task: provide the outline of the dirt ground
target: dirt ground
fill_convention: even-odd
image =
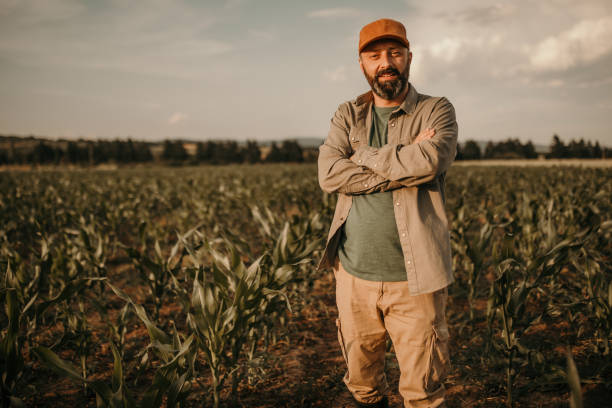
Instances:
[[[329,273],[315,282],[307,306],[297,318],[290,319],[288,339],[278,342],[269,352],[264,372],[250,384],[246,383],[240,386],[236,395],[224,394],[221,406],[225,408],[244,407],[254,408],[297,407],[343,408],[352,406],[351,397],[342,381],[345,365],[337,341],[335,321],[336,315],[333,274]],[[481,348],[482,339],[473,335],[473,330],[459,327],[454,320],[454,316],[468,305],[452,300],[452,290],[447,313],[451,335],[450,350],[452,362],[452,370],[446,382],[449,408],[468,407],[505,407],[505,394],[503,370],[483,366],[481,356],[473,351]],[[95,407],[95,395],[84,391],[82,385],[61,378],[34,363],[35,374],[25,406],[42,407]],[[518,381],[515,393],[516,407],[568,407],[568,387],[564,383],[537,388]],[[602,407],[612,400],[612,393],[600,385],[585,384],[583,388],[585,407]],[[397,392],[399,372],[393,353],[388,353],[387,368],[391,407],[401,408],[403,402]],[[89,365],[98,372],[110,373],[112,365],[108,344],[100,344]],[[195,380],[187,407],[212,407],[212,399]],[[143,347],[141,343],[148,341],[146,330],[137,321],[128,330],[129,336],[128,341],[133,348]],[[169,315],[178,311],[177,305],[170,305],[161,311],[161,315]],[[121,301],[110,300],[110,307],[121,308]],[[138,288],[129,288],[132,296],[137,297]],[[486,308],[486,301],[477,307]],[[543,340],[552,334],[543,333]],[[207,378],[202,378],[201,382],[207,385]],[[126,285],[130,279],[126,278],[122,283]],[[69,360],[69,355],[61,355]]]

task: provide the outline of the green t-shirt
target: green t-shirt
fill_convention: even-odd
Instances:
[[[352,205],[344,226],[338,252],[339,259],[344,268],[353,275],[362,279],[373,281],[403,281],[407,280],[403,254],[399,238],[394,212],[392,192],[385,192],[353,196]],[[388,123],[391,112],[398,107],[373,107],[373,113],[372,126],[368,143],[370,146],[381,147],[387,143]]]

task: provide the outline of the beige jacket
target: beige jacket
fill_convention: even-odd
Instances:
[[[332,267],[337,253],[341,229],[350,211],[353,195],[393,190],[395,216],[402,248],[410,294],[415,295],[433,292],[446,286],[453,282],[450,242],[447,218],[445,212],[444,182],[445,174],[456,154],[457,136],[458,129],[453,106],[446,98],[435,97],[419,94],[411,84],[410,90],[404,102],[391,114],[388,124],[388,144],[380,148],[368,146],[372,117],[373,96],[371,91],[341,105],[331,120],[331,126],[328,137],[319,149],[318,175],[321,188],[328,193],[338,193],[338,199],[325,250],[318,268]],[[415,137],[425,128],[435,128],[435,134],[431,139],[413,144]]]

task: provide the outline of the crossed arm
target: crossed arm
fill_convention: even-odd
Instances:
[[[455,156],[457,139],[457,127],[453,106],[443,97],[434,108],[428,122],[430,127],[421,132],[410,145],[388,144],[380,148],[360,146],[354,153],[348,141],[349,127],[345,115],[340,108],[332,119],[329,135],[325,142],[319,149],[318,172],[320,187],[328,193],[338,192],[350,195],[365,194],[392,190],[403,187],[410,187],[426,183],[447,170]]]

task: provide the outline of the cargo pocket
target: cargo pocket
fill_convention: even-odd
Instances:
[[[450,365],[448,347],[448,340],[449,336],[446,324],[443,325],[433,326],[428,349],[429,358],[426,372],[424,388],[427,393],[433,393],[441,387],[448,373]]]
[[[347,370],[348,368],[348,356],[347,356],[345,344],[343,335],[341,330],[341,326],[340,319],[336,319],[336,325],[338,329],[338,339],[343,357],[347,366]]]

